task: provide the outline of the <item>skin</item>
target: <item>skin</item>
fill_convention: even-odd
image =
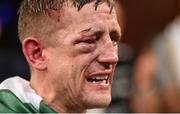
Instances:
[[[43,41],[33,37],[26,38],[23,42],[23,51],[28,62],[31,64],[32,74],[30,83],[32,87],[39,95],[43,97],[44,101],[57,112],[86,112],[86,109],[98,107],[103,107],[108,106],[111,100],[111,86],[113,77],[113,73],[117,62],[118,62],[118,41],[120,40],[121,30],[117,20],[115,9],[109,14],[110,9],[106,3],[104,3],[98,6],[97,11],[94,10],[94,3],[90,3],[85,5],[80,11],[73,7],[66,6],[61,21],[61,25],[63,22],[64,28],[56,31],[53,36],[55,39],[54,46],[50,46],[46,45]],[[98,75],[103,75],[108,76],[108,83],[93,83],[87,81],[87,77],[97,76]]]

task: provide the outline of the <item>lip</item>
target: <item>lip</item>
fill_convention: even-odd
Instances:
[[[112,70],[104,70],[102,71],[98,71],[94,72],[89,75],[86,76],[86,78],[92,77],[96,75],[107,75],[108,77],[109,78],[112,72]]]
[[[108,76],[108,83],[107,84],[101,83],[96,83],[88,82],[86,79],[86,82],[88,86],[98,90],[105,90],[109,89],[110,85],[111,77],[112,70],[102,70],[104,71],[100,71],[94,72],[84,78],[87,78],[92,77],[96,75],[104,75]]]

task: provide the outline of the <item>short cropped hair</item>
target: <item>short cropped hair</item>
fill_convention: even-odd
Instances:
[[[60,10],[66,5],[72,5],[78,9],[76,10],[79,10],[86,4],[94,1],[95,3],[95,11],[99,4],[100,4],[104,2],[108,3],[109,7],[111,7],[111,11],[112,9],[114,4],[114,0],[23,0],[22,2],[18,13],[19,13],[18,31],[19,37],[21,42],[27,37],[33,36],[37,38],[42,38],[51,37],[51,36],[56,28],[56,24],[60,21],[62,11]],[[59,16],[55,17],[51,17],[52,10],[53,11],[58,11],[59,14],[60,12]],[[73,4],[68,4],[71,3]]]

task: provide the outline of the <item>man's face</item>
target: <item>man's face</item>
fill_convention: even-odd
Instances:
[[[94,3],[86,4],[80,11],[73,7],[65,7],[64,10],[63,17],[60,21],[64,24],[65,29],[60,29],[55,33],[56,43],[56,47],[49,47],[46,49],[47,61],[47,68],[49,77],[49,81],[52,85],[58,96],[61,103],[68,106],[79,106],[87,108],[102,107],[106,106],[110,103],[111,99],[111,86],[113,77],[113,73],[117,62],[118,62],[118,44],[117,44],[120,39],[121,32],[118,24],[115,9],[110,14],[110,9],[106,3],[100,4],[95,12]]]

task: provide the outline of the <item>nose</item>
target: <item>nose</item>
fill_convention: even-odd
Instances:
[[[112,42],[113,41],[110,41],[108,42],[102,46],[101,51],[100,49],[100,53],[98,57],[98,61],[101,63],[105,63],[110,65],[115,64],[117,63],[119,59],[118,56],[118,46],[114,46]]]

